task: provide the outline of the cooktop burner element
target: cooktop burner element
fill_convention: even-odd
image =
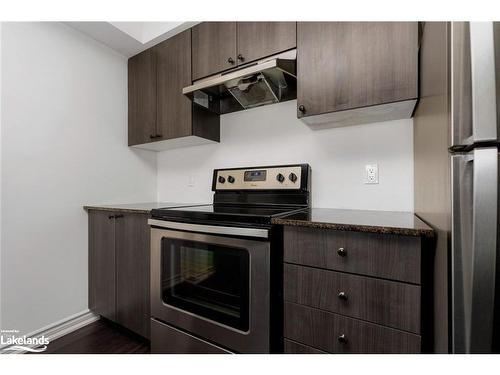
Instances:
[[[214,170],[212,185],[214,193],[213,204],[156,209],[152,210],[152,218],[159,220],[231,225],[258,226],[269,226],[273,217],[283,216],[306,209],[310,206],[310,167],[306,164],[294,165],[245,168],[222,169]]]

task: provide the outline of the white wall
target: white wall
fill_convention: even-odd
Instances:
[[[156,200],[156,154],[147,152],[127,148],[127,71],[126,58],[65,25],[56,23],[4,23],[1,38],[2,49],[1,186],[1,231],[1,263],[2,329],[19,329],[23,333],[28,333],[87,309],[87,216],[82,208],[83,204],[152,201]]]
[[[325,130],[312,130],[296,118],[296,100],[221,116],[221,143],[166,151],[158,154],[158,187],[159,201],[179,201],[180,196],[184,202],[212,202],[211,183],[213,168],[296,163],[308,162],[313,170],[313,207],[324,207],[381,210],[413,211],[413,123],[411,119]],[[366,163],[379,163],[379,185],[365,185],[363,182]],[[189,186],[189,179],[194,179],[195,186]]]

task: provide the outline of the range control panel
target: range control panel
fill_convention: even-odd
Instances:
[[[286,189],[288,190],[301,189],[302,178],[308,177],[303,175],[303,171],[304,165],[291,165],[287,166],[260,167],[252,168],[246,168],[214,170],[214,185],[215,190],[269,190]]]

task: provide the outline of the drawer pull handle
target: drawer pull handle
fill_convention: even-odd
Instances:
[[[342,247],[341,247],[337,250],[337,254],[342,257],[345,257],[347,254],[346,250]]]
[[[347,301],[348,299],[348,297],[346,293],[342,291],[338,294],[338,298],[342,300]]]
[[[346,336],[344,335],[346,334],[340,334],[342,335],[338,336],[338,341],[343,344],[346,344],[348,341]]]

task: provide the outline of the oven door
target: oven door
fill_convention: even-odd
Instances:
[[[245,353],[269,353],[270,287],[270,245],[267,239],[268,231],[263,229],[209,226],[150,220],[150,224],[154,225],[151,231],[151,312],[153,317],[235,351]],[[195,229],[198,233],[186,231]],[[254,239],[247,236],[259,236]]]

